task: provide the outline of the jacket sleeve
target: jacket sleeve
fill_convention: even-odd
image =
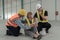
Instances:
[[[25,25],[20,21],[22,20],[17,19],[19,20],[14,20],[15,23],[20,27],[24,29],[30,29],[30,27],[26,25]]]

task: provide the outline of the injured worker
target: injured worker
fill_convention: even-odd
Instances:
[[[37,24],[35,19],[34,21],[34,18],[32,16],[32,12],[28,12],[27,15],[26,19],[25,20],[25,26],[26,24],[29,28],[30,26],[30,29],[25,29],[24,32],[25,30],[25,35],[27,35],[35,39],[39,39],[37,40],[41,39],[41,36],[38,32],[37,28],[38,24]]]

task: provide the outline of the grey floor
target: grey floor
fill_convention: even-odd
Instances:
[[[60,21],[52,21],[50,22],[52,26],[50,30],[49,29],[49,34],[48,34],[41,39],[42,40],[60,40]],[[5,35],[6,31],[5,22],[7,21],[3,20],[0,20],[0,40],[35,40],[37,39],[33,39],[30,37],[22,35],[24,36],[21,36],[17,37],[11,36],[7,36]],[[21,31],[23,33],[24,33],[22,29]]]

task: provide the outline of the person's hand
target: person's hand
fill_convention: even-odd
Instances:
[[[34,26],[37,27],[39,25],[36,23],[34,23]]]
[[[41,13],[43,12],[39,12],[39,15],[43,14]]]
[[[34,27],[36,25],[34,24],[30,24],[31,27]]]
[[[37,27],[39,25],[37,23],[33,23],[32,25],[33,27]]]

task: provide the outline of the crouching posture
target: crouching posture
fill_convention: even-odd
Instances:
[[[7,20],[6,25],[7,29],[6,34],[8,35],[19,36],[21,34],[23,33],[20,33],[20,29],[23,28],[27,27],[25,26],[24,26],[22,22],[23,18],[26,14],[26,11],[24,9],[20,9],[22,10],[19,10],[19,12],[15,14],[10,18]]]
[[[32,12],[28,12],[27,15],[27,17],[25,23],[27,25],[31,28],[29,29],[25,29],[25,35],[28,35],[36,39],[41,39],[41,35],[38,33],[37,26],[38,26],[35,21],[32,17]]]
[[[49,29],[51,28],[51,25],[48,21],[48,12],[42,8],[41,4],[37,4],[36,7],[37,11],[34,16],[34,18],[38,20],[38,28],[37,26],[38,32],[41,32],[44,28],[45,30],[46,31],[44,32],[49,33]]]

